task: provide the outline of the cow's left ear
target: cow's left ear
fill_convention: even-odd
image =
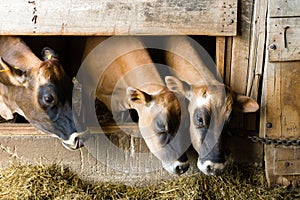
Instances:
[[[237,95],[236,98],[236,102],[235,109],[241,112],[247,113],[252,112],[256,112],[259,108],[259,106],[257,102],[253,99],[249,97],[242,95]]]
[[[43,48],[42,53],[41,52],[44,61],[50,60],[54,58],[59,59],[59,57],[57,53],[52,49],[48,47],[44,47],[46,48]]]
[[[0,58],[0,82],[1,82],[7,85],[24,86],[26,83],[27,78],[26,71],[21,70],[19,67],[12,65],[7,62],[1,57]]]

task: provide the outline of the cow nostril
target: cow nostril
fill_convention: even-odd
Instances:
[[[207,167],[207,171],[209,174],[212,170],[211,166],[209,164]]]
[[[77,136],[74,140],[75,144],[75,149],[78,149],[84,146],[84,144],[82,140],[78,137]]]
[[[180,165],[176,166],[175,170],[177,174],[182,174],[186,172],[188,170],[189,166],[190,165],[183,166]]]
[[[84,147],[84,143],[83,142],[80,138],[76,138],[77,145],[76,148],[79,148]]]

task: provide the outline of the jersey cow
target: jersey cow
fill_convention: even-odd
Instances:
[[[181,174],[188,170],[189,164],[183,148],[182,141],[189,141],[189,135],[180,132],[181,112],[180,103],[176,95],[167,88],[162,80],[142,42],[138,39],[133,37],[126,36],[124,37],[112,37],[107,39],[106,37],[92,37],[87,39],[86,49],[85,53],[86,55],[93,50],[93,56],[86,56],[84,63],[87,65],[94,65],[96,70],[103,70],[99,80],[96,92],[96,97],[102,101],[114,113],[121,112],[130,109],[135,109],[138,114],[138,125],[142,136],[151,152],[162,161],[163,166],[168,172],[176,174]],[[100,44],[104,48],[93,48]],[[108,44],[108,48],[103,44]]]
[[[217,175],[221,173],[224,167],[225,159],[222,143],[222,138],[226,130],[226,125],[229,121],[233,108],[245,112],[256,112],[259,106],[254,100],[248,97],[234,93],[222,83],[220,78],[213,73],[208,67],[210,58],[207,53],[200,49],[195,47],[191,40],[183,36],[168,37],[167,44],[167,49],[171,51],[166,53],[166,60],[169,66],[174,70],[177,77],[169,76],[165,78],[168,88],[173,91],[180,93],[186,97],[189,102],[188,109],[190,116],[190,133],[192,145],[199,154],[197,165],[202,172],[208,175]]]
[[[14,118],[12,113],[17,113],[21,115],[35,127],[40,130],[51,135],[59,138],[64,146],[69,149],[76,149],[82,147],[83,143],[78,136],[83,133],[83,129],[72,111],[72,81],[65,73],[57,57],[51,49],[47,48],[43,49],[43,61],[36,57],[25,43],[19,37],[14,37],[2,36],[0,40],[0,115],[7,120]]]

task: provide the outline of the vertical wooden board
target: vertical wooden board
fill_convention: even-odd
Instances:
[[[231,78],[230,85],[232,89],[240,94],[244,94],[246,93],[248,74],[249,48],[250,44],[251,22],[253,7],[253,0],[247,0],[245,1],[239,1],[240,10],[239,15],[239,20],[238,32],[239,34],[235,37],[233,37],[232,51],[231,74]]]
[[[226,59],[225,61],[226,51],[226,37],[216,37],[216,65],[218,72],[224,81],[225,75],[225,65]]]
[[[240,7],[239,17],[238,36],[232,38],[232,42],[231,63],[230,72],[226,71],[226,75],[228,78],[227,74],[230,73],[230,78],[229,82],[232,89],[237,93],[245,95],[250,96],[252,94],[247,90],[249,89],[255,97],[254,98],[255,100],[258,95],[258,87],[256,91],[252,86],[254,83],[254,77],[256,74],[255,70],[252,70],[256,67],[252,65],[251,66],[249,61],[251,38],[252,19],[253,15],[254,7],[254,0],[249,0],[245,1],[239,1],[239,9]],[[249,114],[245,115],[238,113],[234,116],[236,116],[236,120],[232,127],[251,131],[257,131],[256,115]]]
[[[273,162],[274,156],[275,150],[274,152],[274,147],[269,146],[265,145],[264,150],[265,156],[264,154],[265,168],[266,178],[269,186],[272,187],[276,184],[277,180],[277,175],[274,174],[275,166]]]
[[[296,18],[275,18],[269,19],[268,28],[268,41],[269,61],[289,61],[300,60],[300,17]]]
[[[265,102],[263,102],[261,106],[264,108],[266,113],[262,116],[266,117],[265,124],[261,125],[267,127],[267,123],[271,124],[271,128],[266,128],[265,131],[265,135],[263,136],[267,136],[273,138],[277,138],[281,136],[281,119],[280,121],[281,115],[281,101],[280,103],[281,98],[280,95],[282,95],[281,92],[281,68],[277,66],[279,65],[269,63],[266,68],[265,71],[264,84],[266,85],[264,89]]]
[[[266,30],[266,22],[268,9],[268,0],[263,0],[259,1],[255,1],[251,27],[252,28],[251,37],[251,41],[249,55],[249,71],[254,72],[254,77],[249,75],[248,84],[252,86],[247,88],[247,95],[250,95],[253,99],[258,99],[259,95],[259,90],[261,82],[261,78],[263,74],[263,71],[265,59],[265,52]]]
[[[300,62],[287,62],[289,63],[283,62],[285,63],[278,64],[282,69],[281,73],[282,77],[281,84],[281,112],[282,136],[286,138],[300,138]]]
[[[224,78],[225,84],[230,85],[231,77],[231,70],[232,54],[232,43],[233,37],[226,37],[226,57],[225,62],[226,60],[225,65],[225,76]]]
[[[32,0],[28,1],[20,0],[0,0],[0,34],[26,35],[30,34],[43,35],[129,35],[141,34],[145,35],[184,34],[211,35],[236,35],[237,17],[237,0],[200,0],[186,1],[174,0],[170,1],[152,0],[122,0],[93,0],[84,1],[76,0],[68,0],[64,1],[56,0]]]
[[[300,91],[300,82],[299,78],[300,72],[300,62],[282,62],[280,63],[268,63],[267,67],[264,81],[266,85],[266,90],[264,95],[266,95],[266,101],[264,105],[266,109],[266,122],[272,124],[271,128],[266,129],[266,135],[270,137],[277,138],[295,138],[300,137],[300,103],[299,99]]]
[[[269,8],[270,12],[269,16],[272,18],[273,17],[293,17],[300,16],[300,11],[299,0],[270,0]]]
[[[296,62],[283,62],[273,63],[267,62],[264,80],[262,104],[263,109],[261,123],[261,131],[263,131],[263,136],[267,136],[271,138],[287,139],[288,138],[300,138],[300,103],[299,99],[300,91],[300,81],[299,77],[300,69],[300,62],[294,61]],[[300,181],[300,165],[299,167],[300,152],[299,147],[276,147],[268,145],[270,146],[265,146],[265,158],[266,174],[269,185],[272,186],[277,183],[284,184],[290,184],[291,181]],[[271,127],[266,129],[266,123],[271,123]]]

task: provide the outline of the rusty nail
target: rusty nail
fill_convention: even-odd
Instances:
[[[267,122],[266,125],[267,128],[272,128],[272,123],[271,122]]]
[[[272,44],[268,47],[272,50],[275,50],[277,48],[275,44]]]

